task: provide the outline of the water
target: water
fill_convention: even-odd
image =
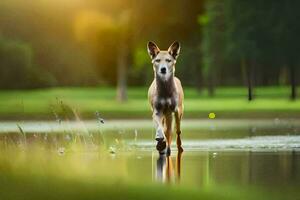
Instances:
[[[191,152],[186,151],[180,155],[175,152],[170,158],[163,156],[156,156],[152,157],[151,154],[140,154],[133,158],[135,165],[130,165],[129,176],[139,178],[143,177],[144,180],[152,180],[177,184],[200,187],[199,188],[211,185],[247,185],[265,187],[274,187],[278,188],[289,185],[300,185],[300,152],[294,151],[272,152],[233,151],[213,151]]]
[[[230,185],[250,187],[257,187],[264,191],[275,190],[284,187],[300,187],[300,125],[299,120],[292,119],[284,120],[268,120],[187,120],[183,123],[182,134],[183,153],[177,151],[175,143],[175,135],[170,158],[159,154],[155,151],[155,142],[153,138],[154,131],[151,121],[146,120],[136,121],[107,121],[102,125],[94,121],[82,122],[84,121],[58,123],[52,122],[0,122],[0,141],[1,149],[8,149],[13,146],[14,152],[21,148],[22,152],[31,146],[39,146],[35,152],[40,150],[48,152],[44,157],[49,154],[60,158],[54,162],[61,162],[65,166],[72,166],[69,170],[77,171],[79,174],[84,172],[95,177],[99,176],[118,177],[118,179],[139,183],[155,183],[160,182],[189,187],[203,188]],[[80,159],[70,163],[63,161],[75,157]],[[92,170],[105,172],[101,174],[94,174]],[[81,165],[79,172],[75,165]],[[7,173],[2,168],[0,173]],[[23,164],[30,163],[25,159]],[[50,158],[45,164],[51,163]],[[77,149],[73,150],[75,145]]]

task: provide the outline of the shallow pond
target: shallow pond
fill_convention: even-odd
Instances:
[[[174,141],[172,148],[172,154],[168,157],[158,154],[155,149],[154,132],[151,121],[124,121],[120,120],[108,121],[103,124],[95,121],[50,122],[0,122],[0,140],[2,161],[9,162],[10,156],[18,156],[15,151],[22,152],[23,165],[33,161],[27,158],[34,152],[44,152],[43,156],[50,155],[58,158],[54,162],[72,166],[69,171],[85,172],[94,177],[100,176],[115,177],[119,179],[137,183],[146,182],[161,182],[201,188],[208,186],[229,185],[258,187],[263,190],[267,190],[285,187],[295,187],[300,186],[300,121],[295,119],[283,120],[276,119],[268,120],[186,120],[183,126],[182,141],[184,153],[178,152]],[[0,174],[6,174],[5,168],[11,170],[12,163],[0,168]],[[101,174],[89,172],[93,170],[106,171]],[[71,163],[62,161],[77,157]],[[3,152],[10,152],[6,158]],[[51,163],[51,158],[43,164]],[[28,156],[24,158],[24,153],[28,152]],[[73,167],[80,164],[80,169]],[[54,168],[60,168],[54,165]]]

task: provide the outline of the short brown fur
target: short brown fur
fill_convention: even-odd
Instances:
[[[181,133],[181,128],[180,126],[184,108],[183,104],[184,96],[183,89],[180,81],[175,75],[175,66],[176,60],[180,51],[180,46],[178,42],[174,42],[167,51],[160,51],[158,47],[154,43],[150,42],[148,44],[148,50],[149,54],[152,59],[153,66],[154,72],[154,79],[149,89],[148,94],[148,98],[152,109],[153,115],[152,115],[154,123],[156,127],[156,140],[158,141],[157,148],[160,152],[164,151],[165,147],[167,147],[167,153],[170,153],[170,150],[172,138],[172,121],[173,117],[172,115],[174,112],[175,123],[177,138],[177,144],[178,150],[182,151],[180,135]],[[168,68],[165,70],[162,68]],[[167,73],[161,73],[165,71]]]

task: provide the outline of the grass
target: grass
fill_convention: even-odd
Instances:
[[[218,200],[216,199],[229,200],[237,200],[242,199],[249,200],[262,199],[266,200],[271,199],[292,199],[296,197],[289,194],[285,195],[280,195],[278,196],[256,192],[239,188],[226,188],[203,189],[189,188],[169,187],[166,185],[148,184],[140,185],[119,183],[117,182],[111,184],[107,184],[92,182],[83,183],[78,181],[73,181],[61,179],[56,179],[52,178],[48,179],[36,179],[31,177],[31,180],[26,177],[8,177],[0,187],[6,192],[0,193],[0,199],[11,200],[34,200],[43,199],[47,200],[64,199],[80,200],[99,199],[107,199],[111,200],[120,199],[132,199],[137,200],[139,199],[148,200],[173,199],[171,200],[185,199]]]
[[[55,113],[61,114],[61,101],[70,110],[75,109],[83,118],[95,118],[95,112],[98,111],[105,118],[147,118],[151,116],[150,108],[147,99],[147,88],[130,88],[128,92],[129,101],[122,103],[115,100],[115,90],[112,88],[52,88],[48,89],[44,89],[21,91],[0,91],[0,119],[55,119]],[[300,110],[300,100],[294,101],[289,100],[289,87],[273,87],[255,88],[256,99],[252,102],[247,102],[247,92],[246,88],[223,87],[216,90],[216,95],[212,98],[208,97],[207,92],[198,93],[195,89],[189,88],[185,88],[185,118],[206,118],[210,112],[215,112],[218,118],[227,118],[242,117],[249,118],[253,117],[257,118],[266,117],[297,117]]]
[[[181,199],[189,199],[214,200],[221,199],[225,200],[252,199],[281,199],[273,195],[269,195],[261,194],[257,192],[241,190],[241,188],[231,188],[227,191],[223,188],[208,190],[210,189],[203,189],[198,190],[195,188],[191,189],[187,188],[169,187],[167,185],[147,184],[140,185],[134,184],[128,184],[116,182],[110,184],[95,182],[87,182],[67,180],[60,178],[50,178],[48,177],[43,179],[25,176],[21,177],[9,177],[2,182],[1,187],[4,192],[0,193],[0,198],[8,200],[12,199],[14,200],[23,199],[21,200],[49,199],[53,200],[58,199],[70,199],[74,200],[105,199],[115,200],[116,199],[130,199],[157,200],[169,198],[174,200]]]

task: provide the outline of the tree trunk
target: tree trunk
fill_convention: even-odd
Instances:
[[[296,72],[295,67],[294,65],[290,65],[290,76],[291,92],[291,97],[290,95],[291,100],[296,100],[296,95],[297,97],[296,90]]]
[[[243,58],[241,62],[242,68],[246,69],[246,77],[247,81],[248,95],[248,101],[252,101],[254,97],[253,92],[253,68],[254,62],[249,65],[250,64],[246,64],[246,62]]]
[[[121,102],[125,102],[127,99],[127,53],[128,51],[127,46],[128,45],[124,44],[120,46],[118,54],[117,67],[117,100]]]
[[[248,101],[252,101],[253,99],[253,88],[251,76],[251,67],[247,67],[249,68],[247,71],[247,78],[248,94]]]

